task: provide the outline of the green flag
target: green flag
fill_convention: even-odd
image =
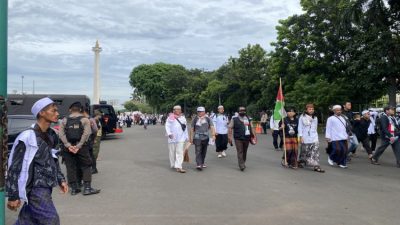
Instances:
[[[280,85],[276,99],[276,103],[273,116],[273,119],[277,121],[282,119],[282,118],[286,117],[286,112],[284,108],[284,98],[282,90],[282,86]]]

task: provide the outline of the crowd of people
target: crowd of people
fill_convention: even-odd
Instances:
[[[298,114],[292,106],[286,109],[287,116],[277,121],[272,115],[269,119],[267,112],[261,113],[260,124],[264,134],[268,134],[266,129],[271,128],[273,139],[273,145],[276,151],[283,151],[281,166],[294,169],[309,167],[316,172],[325,173],[320,164],[320,142],[327,141],[328,165],[347,168],[351,158],[358,157],[356,152],[360,144],[365,149],[371,164],[379,165],[379,158],[390,144],[396,157],[396,164],[400,169],[400,110],[396,111],[395,107],[386,106],[381,114],[375,111],[369,110],[362,111],[361,115],[353,112],[351,102],[347,102],[342,105],[335,105],[330,108],[330,115],[325,125],[325,140],[321,140],[318,133],[319,125],[313,104],[307,104],[302,112]],[[244,172],[248,146],[256,143],[256,133],[250,119],[247,115],[245,107],[239,107],[238,112],[231,118],[224,113],[224,106],[218,106],[218,113],[207,113],[204,107],[197,107],[197,114],[192,119],[190,129],[179,105],[176,105],[166,121],[165,127],[168,138],[170,166],[180,173],[187,172],[182,166],[184,156],[192,143],[195,147],[196,167],[199,171],[207,167],[205,160],[208,146],[214,144],[218,158],[226,157],[227,145],[235,143],[239,169]],[[381,136],[381,145],[376,149],[378,136]]]
[[[62,119],[58,130],[52,128],[50,124],[59,122],[59,116],[57,104],[47,97],[39,100],[32,106],[32,114],[37,120],[31,128],[24,131],[17,137],[10,153],[6,182],[6,191],[8,199],[7,207],[15,211],[22,205],[16,224],[60,224],[59,216],[53,203],[51,195],[53,187],[59,186],[62,193],[70,192],[71,196],[81,192],[86,196],[100,193],[100,189],[92,188],[92,174],[98,173],[96,163],[99,153],[102,134],[101,119],[102,113],[95,110],[93,118],[89,116],[89,108],[84,108],[80,102],[73,103],[69,108],[70,114]],[[58,159],[61,156],[66,166],[67,180],[63,174]]]
[[[51,198],[52,188],[58,186],[63,194],[69,192],[73,196],[81,192],[85,195],[99,194],[101,190],[92,187],[92,175],[98,173],[96,164],[99,152],[102,134],[101,111],[95,111],[92,118],[89,114],[89,109],[82,106],[80,102],[73,103],[69,108],[70,114],[62,119],[58,130],[52,129],[51,124],[58,122],[59,115],[56,103],[47,97],[39,100],[32,106],[32,114],[37,120],[31,128],[24,131],[16,138],[9,157],[6,183],[7,207],[13,211],[22,206],[16,224],[59,224],[60,220]],[[140,124],[144,125],[160,123],[164,125],[168,141],[170,167],[180,173],[186,173],[183,163],[188,154],[188,150],[191,145],[195,145],[195,161],[197,170],[201,171],[207,168],[206,158],[208,147],[214,145],[217,158],[225,158],[228,144],[236,147],[239,171],[245,171],[248,146],[257,144],[257,136],[251,118],[247,115],[246,107],[240,106],[236,114],[231,118],[226,114],[222,105],[218,107],[218,113],[206,113],[205,107],[198,107],[189,127],[181,106],[176,105],[169,115],[154,115],[125,113],[119,115],[120,125],[129,127],[133,124]],[[367,110],[355,115],[351,110],[351,103],[347,102],[343,105],[332,105],[330,116],[327,120],[324,134],[327,142],[328,164],[341,168],[347,168],[350,159],[357,156],[357,149],[360,143],[368,154],[368,158],[373,165],[379,165],[379,159],[388,146],[392,147],[396,160],[396,165],[400,168],[400,112],[396,115],[395,107],[387,106],[381,114]],[[286,108],[287,117],[276,121],[272,115],[269,121],[267,113],[262,113],[260,123],[265,135],[269,126],[272,132],[274,149],[283,152],[281,166],[294,169],[307,167],[319,173],[325,173],[320,164],[320,145],[318,121],[313,104],[307,104],[301,114],[291,107]],[[61,156],[66,166],[67,178],[63,175],[58,159]],[[378,134],[381,139],[380,146],[376,149]]]

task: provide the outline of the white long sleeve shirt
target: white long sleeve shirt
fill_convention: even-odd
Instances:
[[[279,130],[279,122],[280,122],[279,120],[275,121],[273,117],[274,116],[271,116],[270,121],[270,128],[274,130]]]
[[[332,141],[347,140],[349,137],[346,131],[346,125],[347,121],[341,116],[335,116],[335,115],[328,118],[326,128],[326,132],[325,136],[326,138],[331,140]]]
[[[168,137],[168,143],[175,143],[184,142],[188,140],[188,127],[186,127],[185,131],[183,131],[181,126],[177,119],[183,124],[187,125],[187,122],[185,117],[183,116],[176,118],[173,116],[169,116],[167,120],[166,121],[165,127],[166,131],[166,135],[168,136],[172,134],[173,136],[173,138],[172,139]]]
[[[212,118],[213,123],[217,134],[228,134],[228,124],[229,122],[228,117],[222,114],[215,114]]]
[[[305,144],[310,144],[319,142],[318,131],[317,133],[318,123],[318,118],[316,117],[312,118],[311,116],[305,115],[304,114],[299,117],[298,134],[299,137],[303,138]]]
[[[378,113],[376,112],[370,112],[370,120],[371,122],[368,128],[368,134],[373,134],[377,133],[375,131],[376,120]]]

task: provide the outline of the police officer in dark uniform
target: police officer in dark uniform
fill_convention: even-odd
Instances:
[[[92,133],[89,119],[82,115],[83,108],[80,102],[75,102],[69,107],[70,115],[62,120],[59,133],[60,138],[64,145],[64,154],[67,170],[67,178],[71,188],[71,195],[75,195],[81,191],[78,187],[78,177],[77,179],[78,170],[81,170],[82,174],[82,179],[84,182],[84,188],[83,195],[98,194],[101,191],[91,187],[92,173],[92,159],[89,152],[89,145],[88,140],[91,133]]]

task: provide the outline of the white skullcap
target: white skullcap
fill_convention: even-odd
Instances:
[[[181,109],[181,106],[179,105],[177,105],[173,107],[174,111],[176,109]]]
[[[366,115],[364,114],[368,113],[370,112],[368,110],[364,110],[363,112],[362,110],[362,115]]]
[[[223,108],[225,108],[221,105],[217,107],[219,108],[217,109]]]
[[[47,106],[53,103],[54,103],[50,98],[46,97],[41,99],[37,101],[36,101],[32,107],[31,111],[35,118],[37,117],[38,113],[42,110]]]
[[[201,106],[202,107],[198,107],[197,109],[197,112],[205,112],[205,108]]]
[[[332,110],[341,109],[343,108],[339,105],[334,105],[332,108]]]

